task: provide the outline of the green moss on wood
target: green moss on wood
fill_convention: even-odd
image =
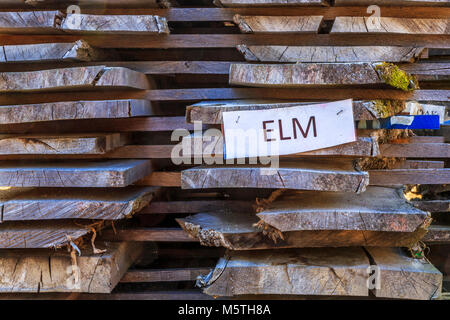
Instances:
[[[377,115],[377,118],[386,118],[397,114],[404,110],[406,106],[404,101],[396,100],[389,100],[385,99],[387,100],[374,100],[373,107]]]
[[[420,88],[416,77],[405,72],[398,67],[394,64],[384,62],[379,64],[375,65],[375,69],[381,78],[388,84],[393,87],[400,89],[404,91],[410,91]]]

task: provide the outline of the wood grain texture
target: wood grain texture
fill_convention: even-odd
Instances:
[[[423,239],[424,242],[428,244],[450,244],[450,226],[446,225],[431,225],[428,232]]]
[[[41,90],[61,90],[103,88],[123,88],[125,87],[137,89],[150,89],[150,85],[148,79],[144,74],[128,69],[120,67],[114,67],[110,68],[103,66],[91,66],[87,67],[64,68],[60,69],[46,70],[28,72],[20,72],[0,73],[0,92],[26,91]]]
[[[236,47],[244,56],[247,61],[272,62],[353,62],[410,62],[416,60],[425,52],[425,48],[386,46],[326,46],[321,47],[303,46],[248,46],[243,44]]]
[[[362,248],[327,248],[318,250],[310,249],[273,250],[243,252],[228,252],[229,256],[220,259],[208,280],[204,293],[215,296],[229,296],[270,294],[297,295],[368,296],[366,281],[367,275],[366,270],[369,265],[369,261]]]
[[[64,18],[63,18],[59,26],[63,31],[73,33],[106,33],[123,34],[142,33],[149,34],[153,33],[160,34],[168,34],[169,30],[166,18],[157,16],[147,15],[101,15],[79,14],[69,14]]]
[[[450,29],[448,26],[450,22],[450,19],[417,19],[381,17],[372,19],[369,17],[337,17],[332,28],[331,33],[379,33],[402,34],[417,34],[428,35],[433,34],[442,35],[446,35],[450,34]]]
[[[146,187],[127,187],[118,189],[100,189],[94,190],[83,188],[61,188],[57,189],[41,188],[15,188],[5,191],[0,191],[0,201],[2,212],[1,222],[11,221],[40,220],[81,219],[91,219],[114,220],[123,219],[131,216],[136,212],[147,206],[158,192],[158,188]]]
[[[0,155],[25,154],[104,154],[126,144],[129,139],[127,135],[118,133],[112,134],[103,134],[94,134],[78,135],[74,134],[60,135],[47,135],[43,136],[37,135],[0,135]]]
[[[75,277],[72,273],[72,264],[70,255],[66,251],[42,250],[1,250],[0,255],[1,276],[0,287],[0,293],[39,293],[64,292],[105,293],[110,293],[130,266],[138,257],[143,249],[143,244],[128,242],[120,243],[104,243],[98,244],[99,248],[106,248],[107,252],[94,255],[90,249],[83,250],[83,255],[76,258],[79,269],[79,282],[74,281]]]
[[[57,61],[63,60],[76,61],[95,61],[104,60],[111,56],[105,50],[93,48],[93,47],[81,40],[74,43],[46,43],[40,44],[0,46],[0,62],[34,62]]]
[[[130,283],[143,282],[147,283],[154,282],[165,282],[188,281],[195,281],[199,275],[209,272],[210,268],[194,268],[180,268],[160,269],[138,270],[129,270],[120,281],[122,283]]]
[[[168,8],[172,5],[176,5],[176,1],[170,0],[162,0],[164,1],[156,0],[75,0],[77,1],[69,0],[3,0],[0,7],[11,8],[24,8],[31,9],[51,7],[57,7],[61,9],[65,9],[76,1],[76,4],[86,9],[98,8],[100,10],[105,10],[105,8],[118,8],[122,9],[125,8],[129,10],[136,8],[141,8],[145,5],[148,8]]]
[[[57,33],[61,32],[56,28],[58,22],[61,18],[61,12],[57,11],[27,11],[23,12],[0,12],[0,32],[3,33],[39,33]]]
[[[290,1],[284,0],[215,0],[214,3],[216,6],[223,7],[261,7],[284,6],[324,6],[329,4],[324,0],[288,0]]]
[[[322,16],[247,16],[235,15],[233,19],[243,33],[287,33],[301,33],[306,32],[313,33],[317,33],[323,18]]]
[[[0,186],[23,187],[122,187],[127,186],[148,175],[151,171],[151,162],[148,160],[113,160],[97,162],[86,161],[58,162],[29,162],[4,161],[0,162]]]
[[[394,0],[396,1],[388,0],[335,0],[335,5],[338,6],[352,5],[361,6],[377,5],[398,6],[450,6],[449,0]]]
[[[450,184],[450,168],[444,168],[442,169],[403,169],[381,170],[373,170],[369,171],[370,181],[370,185],[392,185],[415,184]]]
[[[381,77],[380,71],[375,69],[375,64],[367,63],[327,63],[323,64],[309,63],[300,63],[296,64],[232,64],[230,68],[229,85],[237,85],[257,87],[266,87],[289,88],[313,86],[359,85],[368,84],[384,84],[385,82]]]
[[[415,259],[408,256],[399,248],[367,248],[368,252],[375,262],[376,266],[379,268],[380,278],[380,288],[373,289],[376,297],[383,298],[410,299],[419,300],[429,300],[439,298],[442,288],[442,273],[429,262],[424,259]]]
[[[80,101],[55,102],[51,103],[12,105],[0,106],[0,124],[13,124],[37,122],[65,120],[127,118],[141,116],[149,116],[153,114],[153,109],[150,101],[144,100],[137,100],[132,99],[128,100]]]
[[[254,166],[222,166],[198,167],[181,171],[181,185],[183,189],[224,188],[278,188],[329,191],[364,192],[369,182],[367,172],[357,172],[350,162],[340,161],[316,161],[312,162],[304,161],[300,161],[293,163],[281,163],[278,169],[274,168]]]
[[[266,209],[256,215],[266,223],[282,232],[306,230],[354,230],[400,232],[413,232],[423,225],[428,219],[428,213],[417,209],[407,202],[403,196],[401,189],[378,187],[369,187],[362,194],[330,192],[297,192],[271,203]]]
[[[450,212],[450,200],[416,200],[418,201],[413,201],[411,202],[415,207],[420,209],[421,210],[432,212]]]
[[[223,124],[222,113],[232,111],[255,110],[282,108],[304,105],[318,104],[318,102],[287,102],[284,100],[248,100],[203,101],[186,107],[186,120],[189,124],[195,121],[200,121],[205,124]],[[353,101],[354,120],[372,120],[391,116],[404,109],[405,104],[400,101],[390,101],[375,100],[371,101]]]
[[[252,250],[313,247],[339,247],[372,246],[390,247],[395,246],[410,247],[419,241],[426,234],[426,229],[421,227],[411,232],[381,231],[359,230],[355,229],[351,230],[352,226],[327,227],[320,230],[310,230],[306,227],[299,231],[287,231],[282,233],[282,238],[278,236],[275,241],[270,236],[254,226],[258,221],[258,217],[249,211],[239,212],[219,212],[201,213],[183,218],[175,219],[190,237],[198,241],[204,246],[223,247],[232,250]],[[368,223],[376,223],[376,217],[366,219]]]

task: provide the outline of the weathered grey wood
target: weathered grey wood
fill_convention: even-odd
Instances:
[[[421,34],[425,35],[434,34],[446,35],[450,34],[450,29],[448,26],[450,22],[450,19],[429,19],[407,18],[379,17],[374,18],[368,17],[336,17],[332,28],[331,33],[379,33],[402,34]]]
[[[109,67],[101,66],[76,67],[26,72],[14,72],[0,73],[0,92],[24,91],[37,90],[59,90],[103,88],[119,88],[126,87],[138,89],[150,89],[150,84],[145,74],[140,73],[126,68],[118,67]]]
[[[149,100],[106,100],[102,101],[74,101],[36,104],[14,105],[0,106],[0,124],[13,124],[34,122],[65,120],[93,119],[112,118],[125,118],[141,116],[148,116],[153,115],[153,107]]]
[[[441,293],[442,287],[442,273],[426,260],[415,259],[408,256],[399,248],[366,248],[379,270],[380,282],[379,288],[373,290],[376,297],[383,298],[410,299],[421,300],[429,300],[438,298]]]
[[[413,205],[421,210],[432,212],[450,212],[450,200],[417,200],[415,201],[410,201]]]
[[[2,0],[0,7],[9,8],[23,8],[34,9],[43,7],[56,6],[64,9],[68,6],[75,3],[81,7],[87,9],[98,8],[103,11],[106,8],[125,8],[129,9],[138,8],[168,8],[177,4],[175,0]]]
[[[23,187],[123,187],[131,184],[151,173],[151,161],[147,160],[112,160],[97,162],[91,161],[49,162],[32,162],[0,161],[0,186]]]
[[[317,33],[323,18],[323,16],[243,16],[236,14],[233,19],[243,33],[278,33],[282,32],[295,33],[305,32],[312,33]]]
[[[392,6],[449,6],[450,2],[447,0],[335,0],[335,5],[338,6],[356,5],[359,6],[381,5]]]
[[[223,100],[221,101],[206,101],[187,106],[186,109],[186,120],[189,124],[195,121],[200,121],[204,124],[220,124],[223,122],[222,113],[230,111],[256,110],[282,108],[296,106],[304,104],[314,104],[318,102],[288,102],[281,100]],[[374,100],[370,101],[353,101],[354,120],[373,120],[379,118],[383,118],[391,116],[401,112],[405,107],[405,103],[401,101],[389,100]]]
[[[384,61],[391,62],[411,62],[422,56],[425,52],[425,48],[402,47],[388,46],[357,46],[353,47],[335,46],[324,46],[320,47],[304,46],[248,46],[243,44],[236,47],[244,56],[247,61],[274,62],[380,62]]]
[[[267,7],[275,6],[279,7],[280,6],[325,6],[329,3],[325,0],[288,0],[290,1],[284,0],[214,0],[214,4],[219,7]]]
[[[104,154],[126,144],[129,140],[126,134],[115,133],[113,134],[100,133],[98,134],[92,134],[80,135],[74,134],[52,135],[0,135],[0,155],[23,154]]]
[[[392,72],[386,68],[389,64],[379,63],[326,63],[322,64],[312,63],[300,63],[296,64],[232,64],[230,68],[229,83],[232,85],[237,85],[257,87],[266,87],[289,88],[312,86],[360,85],[367,84],[387,84],[405,90],[415,89],[417,86],[416,80],[411,76],[401,71],[400,77],[404,78],[401,82],[405,82],[401,87],[389,80]]]
[[[62,16],[60,11],[27,11],[23,12],[0,12],[0,33],[61,33],[56,27]]]
[[[83,188],[13,188],[9,190],[0,191],[0,201],[2,216],[0,222],[12,221],[39,220],[80,219],[91,219],[116,220],[130,217],[133,213],[138,212],[149,204],[159,189],[150,187],[127,187],[118,189],[99,189],[95,190]]]
[[[425,243],[430,244],[450,244],[450,226],[446,225],[431,225],[428,232],[425,236],[423,240]]]
[[[400,232],[413,232],[419,228],[429,219],[427,213],[416,208],[407,202],[402,193],[402,189],[379,187],[369,187],[362,194],[329,192],[298,192],[271,203],[267,208],[257,214],[260,219],[271,226],[283,232],[305,230],[354,230]]]
[[[18,248],[22,249],[37,248],[58,248],[69,244],[69,238],[74,241],[86,235],[91,232],[90,227],[88,227],[89,222],[85,223],[86,227],[81,224],[62,220],[64,221],[47,221],[5,222],[0,224],[0,249],[13,249]]]
[[[365,246],[379,246],[390,247],[394,246],[411,247],[425,235],[427,229],[420,227],[412,232],[382,231],[359,230],[349,225],[348,227],[341,225],[341,229],[330,226],[321,230],[309,230],[305,228],[300,231],[288,231],[282,233],[268,225],[268,229],[264,231],[254,226],[259,222],[257,217],[254,213],[242,212],[212,212],[210,213],[202,213],[176,220],[190,237],[198,241],[205,246],[224,247],[231,250],[245,250],[313,247],[342,247]],[[376,223],[376,217],[372,217],[372,219],[368,218],[368,223]]]
[[[95,33],[133,34],[135,33],[144,34],[168,34],[169,30],[166,18],[152,15],[102,15],[80,14],[68,14],[62,21],[59,27],[66,32],[75,33],[84,32]]]
[[[342,296],[368,296],[368,290],[366,282],[369,263],[367,256],[361,248],[322,248],[316,249],[270,250],[246,252],[229,252],[229,257],[221,258],[212,273],[208,277],[204,293],[215,296],[228,296],[274,294],[293,295],[319,295]]]
[[[24,45],[10,45],[0,46],[0,62],[36,62],[65,60],[86,61],[96,61],[108,59],[111,55],[104,50],[92,47],[84,41],[80,40],[74,43],[48,43]]]
[[[293,163],[285,163],[281,162],[279,168],[262,167],[257,165],[233,166],[229,165],[221,166],[197,167],[181,171],[181,185],[183,189],[232,188],[278,188],[327,191],[364,192],[369,182],[367,172],[357,172],[349,161],[318,161],[300,161]]]
[[[123,242],[121,243],[99,243],[97,247],[108,250],[100,254],[94,254],[91,249],[84,249],[81,256],[76,257],[79,274],[73,273],[73,267],[71,258],[67,251],[43,250],[0,250],[0,265],[1,273],[0,290],[1,294],[10,293],[38,293],[63,292],[106,293],[110,293],[130,266],[143,251],[143,245],[135,242]],[[79,281],[74,280],[79,276]]]

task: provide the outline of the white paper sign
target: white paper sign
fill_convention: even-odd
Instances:
[[[335,102],[311,105],[305,105],[283,108],[246,111],[223,112],[223,128],[225,139],[225,159],[262,157],[293,154],[303,152],[325,148],[352,142],[356,140],[353,112],[352,99]]]
[[[444,123],[445,119],[445,115],[446,107],[444,106],[437,105],[421,104],[417,102],[413,101],[410,101],[406,103],[406,107],[405,111],[411,115],[438,115],[439,117],[439,121],[441,124]]]

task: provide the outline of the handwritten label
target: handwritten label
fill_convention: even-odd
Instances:
[[[223,128],[225,140],[225,159],[262,157],[292,154],[321,149],[352,142],[356,140],[352,99],[336,102],[271,109],[246,111],[223,112]]]

